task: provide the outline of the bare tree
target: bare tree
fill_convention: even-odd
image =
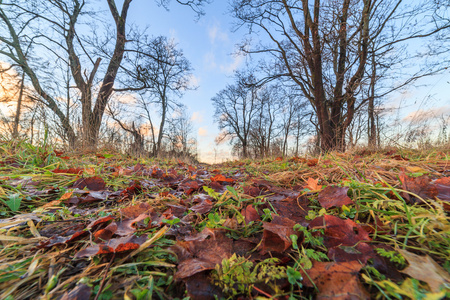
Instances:
[[[356,111],[366,103],[356,102],[365,78],[370,43],[388,29],[393,29],[396,39],[379,47],[376,51],[382,51],[385,47],[412,39],[433,35],[448,27],[450,23],[444,22],[429,23],[426,31],[418,33],[412,25],[426,15],[430,8],[425,1],[416,6],[407,3],[403,4],[401,0],[343,0],[339,1],[301,0],[257,0],[253,1],[241,0],[232,0],[232,14],[237,18],[239,26],[247,25],[250,34],[263,32],[270,41],[250,49],[248,43],[241,47],[242,51],[253,54],[258,53],[269,53],[276,58],[276,64],[270,70],[269,78],[288,77],[295,82],[312,105],[317,118],[317,126],[320,137],[320,146],[322,150],[345,149],[345,132],[353,120]],[[406,29],[411,29],[407,35],[398,33]],[[399,21],[398,27],[388,26]],[[374,16],[378,18],[375,23]]]
[[[230,137],[233,139],[237,139],[242,150],[242,157],[246,158],[249,155],[248,150],[252,121],[257,117],[258,109],[258,97],[257,93],[258,89],[254,84],[255,80],[254,76],[250,74],[236,73],[236,83],[227,85],[226,88],[217,93],[216,96],[211,99],[215,108],[215,112],[214,116],[219,125],[219,127],[224,133],[222,137]]]
[[[174,41],[162,36],[149,40],[140,50],[136,52],[134,57],[127,59],[129,70],[130,80],[124,82],[124,88],[117,88],[116,92],[127,91],[136,91],[140,93],[138,103],[145,112],[144,116],[147,118],[151,126],[154,147],[153,154],[157,156],[160,152],[166,123],[170,112],[180,107],[179,98],[188,90],[197,88],[192,83],[192,68],[190,63],[181,50],[177,49],[177,46]],[[159,111],[160,117],[157,137],[155,140],[155,130],[152,112],[155,104]]]

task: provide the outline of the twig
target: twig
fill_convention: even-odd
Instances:
[[[115,256],[115,253],[114,253],[112,258],[108,265],[107,265],[105,269],[105,273],[104,275],[98,291],[96,297],[95,296],[94,300],[98,300],[98,298],[100,295],[103,289],[105,281],[106,281],[106,276],[107,278],[108,271],[111,265],[114,260]]]

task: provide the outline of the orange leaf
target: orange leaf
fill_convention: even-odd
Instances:
[[[318,185],[318,183],[319,179],[308,178],[307,183],[304,187],[304,188],[308,188],[309,190],[314,191],[320,190],[322,189],[322,185]]]

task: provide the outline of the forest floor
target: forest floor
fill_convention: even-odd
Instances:
[[[44,146],[38,147],[23,143],[1,142],[0,147],[0,299],[152,299],[259,299],[441,299],[450,297],[450,151],[431,150],[426,153],[402,150],[345,154],[333,153],[318,157],[229,162],[217,165],[192,165],[180,161],[133,158],[101,151],[95,155],[65,154]]]

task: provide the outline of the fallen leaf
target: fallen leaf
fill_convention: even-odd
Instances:
[[[425,175],[417,177],[411,177],[407,176],[403,171],[399,176],[403,186],[403,189],[413,193],[425,200],[430,199],[434,199],[438,195],[438,191],[436,186],[430,184],[430,180],[428,176]],[[411,195],[406,193],[402,193],[406,200],[415,202],[415,198]]]
[[[346,246],[353,246],[357,243],[364,241],[369,241],[371,240],[368,233],[363,229],[361,225],[357,224],[349,219],[344,220],[338,217],[331,215],[327,215],[316,218],[310,222],[309,227],[311,229],[317,229],[324,228],[324,237],[325,235],[324,243],[327,248],[335,247],[343,245]]]
[[[88,247],[78,252],[75,256],[75,258],[90,257],[102,254],[117,253],[132,250],[138,249],[140,245],[144,243],[147,239],[147,235],[143,235],[137,238],[134,234],[130,236],[110,240],[106,243],[103,243]]]
[[[251,205],[248,205],[247,207],[242,210],[241,214],[244,216],[245,222],[247,224],[253,221],[253,222],[256,221],[260,220],[260,217],[258,213],[255,208]]]
[[[310,167],[316,166],[318,163],[318,159],[310,159],[307,161],[307,165]]]
[[[52,172],[58,174],[62,173],[63,174],[74,174],[81,175],[84,171],[85,170],[81,168],[77,168],[61,169],[58,168],[51,171]]]
[[[408,251],[401,249],[396,250],[409,262],[409,266],[403,270],[401,272],[410,276],[418,280],[426,282],[429,286],[432,292],[436,293],[440,291],[440,287],[445,284],[450,284],[450,275],[429,256],[428,255],[422,256],[417,255]]]
[[[103,229],[101,229],[95,232],[94,235],[95,239],[94,240],[95,243],[104,242],[110,240],[112,237],[116,232],[118,228],[117,223],[113,222],[111,223]]]
[[[370,299],[370,296],[359,279],[358,275],[363,265],[356,261],[335,263],[337,262],[318,262],[314,261],[312,268],[307,271],[308,277],[302,271],[304,280],[303,282],[305,286],[312,287],[315,285],[319,290],[316,299],[340,299],[344,300],[353,299]]]
[[[214,269],[215,265],[221,263],[223,259],[231,257],[233,248],[233,240],[225,236],[226,230],[205,228],[202,232],[188,238],[184,241],[179,241],[173,246],[171,248],[176,254],[178,258],[178,267],[174,278],[183,279],[204,271]]]
[[[299,235],[299,232],[294,230],[293,226],[297,223],[289,219],[281,217],[275,215],[272,222],[263,222],[263,228],[264,228],[262,241],[261,242],[261,252],[264,254],[270,251],[279,252],[283,252],[287,250],[292,244],[291,235]]]
[[[269,200],[272,206],[276,211],[279,216],[285,218],[289,219],[304,226],[306,226],[310,223],[304,218],[308,215],[308,211],[312,209],[307,206],[311,202],[305,197],[285,197],[283,195],[281,200]]]
[[[123,236],[127,236],[133,234],[137,229],[132,225],[134,224],[145,219],[149,217],[147,214],[142,214],[137,217],[136,218],[122,221],[117,224],[117,229],[115,233],[116,235]]]
[[[346,187],[328,186],[319,193],[318,200],[322,207],[326,209],[333,207],[341,207],[344,205],[349,205],[354,203],[347,195],[348,189],[350,188]]]
[[[105,190],[106,185],[105,181],[100,177],[96,176],[93,177],[83,178],[78,179],[73,185],[74,188],[84,189],[85,187],[90,190],[95,191]]]
[[[235,181],[235,180],[231,178],[227,178],[223,175],[222,174],[218,174],[210,178],[211,181],[213,181],[221,183],[225,182],[232,183]]]
[[[153,208],[147,203],[141,203],[130,206],[129,206],[120,210],[120,212],[125,219],[133,219],[137,217],[142,214],[149,214],[153,212]]]
[[[306,182],[307,184],[303,187],[313,191],[321,190],[322,189],[322,185],[318,185],[319,178],[315,179],[309,177],[307,181]]]

